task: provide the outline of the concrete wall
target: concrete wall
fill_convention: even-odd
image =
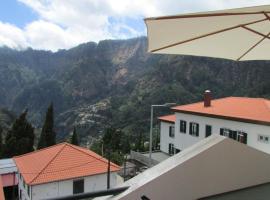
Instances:
[[[160,149],[161,151],[169,154],[169,143],[170,143],[174,144],[175,140],[175,139],[169,136],[169,128],[170,126],[174,126],[174,124],[173,123],[169,123],[161,121],[160,128]]]
[[[134,177],[126,182],[123,186],[130,186],[126,191],[113,198],[115,200],[134,200],[140,199],[144,195],[152,200],[192,200],[236,190],[265,183],[269,183],[270,179],[269,169],[270,167],[270,156],[266,154],[232,140],[216,136],[212,136],[179,153],[174,156]],[[230,198],[230,200],[238,200],[238,198]],[[261,199],[259,198],[245,198],[248,199]]]
[[[131,149],[130,154],[130,159],[132,159],[138,161],[143,164],[148,166],[149,164],[149,156],[148,152],[147,155],[146,155],[141,152],[139,152],[133,151]],[[151,163],[153,165],[155,165],[159,163],[159,162],[153,159],[153,158],[152,156]],[[154,153],[153,151],[152,153]]]
[[[207,117],[201,116],[189,115],[191,114],[176,113],[175,134],[174,144],[176,148],[182,150],[188,147],[205,138],[205,129],[206,125],[212,125],[212,134],[220,134],[220,128],[226,128],[237,131],[235,130],[243,131],[247,133],[247,145],[257,149],[265,152],[270,153],[270,139],[268,143],[265,143],[258,141],[258,135],[265,135],[270,137],[270,126],[254,124],[234,121],[214,118]],[[199,136],[197,137],[189,134],[189,122],[194,122],[199,123]],[[166,126],[162,121],[161,125],[163,129],[161,127],[161,140],[161,144],[163,144],[165,152],[167,152],[166,145],[162,143],[166,143],[171,142],[164,136],[167,135]],[[187,129],[186,134],[180,133],[180,120],[185,120],[187,123]]]
[[[101,175],[97,175],[85,177],[74,179],[67,180],[36,185],[32,186],[32,191],[30,189],[30,197],[32,192],[32,200],[35,200],[51,198],[69,195],[73,195],[73,180],[77,180],[84,179],[84,192],[91,192],[101,190],[105,190],[107,187],[107,175],[105,174],[99,174]],[[112,173],[111,174],[111,187],[115,186],[115,185],[119,184],[119,180],[118,176],[116,172]],[[30,199],[27,194],[27,189],[22,187],[22,182],[20,179],[19,185],[19,189],[22,188],[23,190],[22,200],[30,200]]]

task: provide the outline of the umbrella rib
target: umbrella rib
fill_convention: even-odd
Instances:
[[[245,26],[243,26],[241,27],[249,31],[261,36],[265,38],[270,39],[269,35],[266,35],[259,32],[255,30]]]
[[[267,38],[269,38],[270,32],[261,39],[254,45],[249,49],[241,56],[236,60],[239,61],[251,51],[257,46],[264,40]]]
[[[254,24],[268,20],[267,18],[265,19],[263,19],[251,22],[244,24],[239,25],[231,27],[217,31],[203,35],[193,38],[179,42],[164,46],[150,51],[150,52],[154,53],[154,52],[162,50],[168,48],[182,44],[186,43],[199,39],[213,35],[224,32],[235,29],[241,27],[249,25]]]
[[[263,13],[266,17],[269,21],[270,19],[270,18],[268,14],[269,13],[264,12]]]
[[[244,12],[236,13],[220,13],[204,14],[191,14],[175,16],[170,16],[154,17],[146,18],[144,19],[145,21],[150,20],[166,20],[171,19],[188,18],[193,18],[206,17],[210,17],[227,16],[244,15],[250,15],[255,14],[253,15],[259,14],[263,14],[270,13],[270,12],[261,11],[259,12],[248,12],[242,13]]]

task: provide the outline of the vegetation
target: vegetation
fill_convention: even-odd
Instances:
[[[53,109],[53,105],[52,102],[48,108],[45,119],[42,129],[37,148],[40,149],[51,146],[56,144],[56,134],[54,130],[54,116]]]
[[[33,149],[35,135],[34,134],[34,129],[31,124],[27,121],[26,117],[27,115],[27,111],[25,111],[16,119],[10,130],[9,130],[5,139],[4,151],[3,152],[3,157],[12,157],[18,155],[24,154],[30,152],[34,150],[34,147]]]
[[[130,144],[128,140],[128,137],[124,135],[124,134],[120,129],[112,128],[114,127],[111,127],[107,128],[104,135],[101,140],[97,141],[91,146],[91,150],[92,150],[101,155],[103,151],[106,158],[111,157],[111,161],[116,163],[117,164],[122,164],[124,160],[124,155],[130,151]]]
[[[79,142],[77,132],[75,127],[74,126],[73,132],[71,138],[71,144],[75,145],[79,145]]]
[[[90,138],[99,138],[105,131],[107,127],[104,122],[110,121],[112,126],[120,129],[130,140],[132,149],[145,149],[145,143],[148,139],[150,111],[151,104],[162,104],[166,102],[174,102],[178,104],[190,103],[202,100],[202,95],[205,89],[211,89],[215,98],[230,96],[242,96],[270,98],[270,74],[269,61],[236,62],[226,60],[187,56],[155,55],[146,53],[147,42],[145,37],[120,41],[108,40],[97,43],[89,43],[83,44],[69,50],[63,50],[55,53],[28,49],[24,51],[18,51],[6,48],[0,48],[0,106],[13,110],[17,113],[27,107],[31,108],[28,118],[36,127],[42,127],[43,119],[42,113],[46,112],[47,107],[51,100],[54,99],[54,106],[55,126],[60,134],[56,135],[58,140],[65,140],[75,125],[79,124],[80,142],[85,145]],[[170,112],[168,108],[157,108],[154,113],[154,117]],[[7,128],[3,126],[5,135]],[[155,119],[154,124],[158,124]]]

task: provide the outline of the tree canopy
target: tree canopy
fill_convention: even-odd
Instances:
[[[9,130],[5,139],[4,153],[3,157],[11,157],[23,154],[30,152],[34,150],[34,147],[33,149],[35,135],[34,134],[34,129],[30,123],[28,122],[26,117],[27,115],[27,110],[21,114],[15,121],[12,126],[10,130]]]
[[[51,103],[47,110],[47,111],[44,123],[42,129],[38,144],[38,149],[41,149],[46,147],[51,146],[56,144],[56,134],[54,130],[54,114],[53,103]]]
[[[71,139],[71,144],[75,145],[79,145],[78,137],[77,132],[75,127],[74,127]]]

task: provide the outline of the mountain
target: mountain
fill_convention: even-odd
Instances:
[[[81,138],[85,142],[92,138],[98,137],[106,125],[111,124],[124,129],[127,133],[135,135],[142,132],[147,133],[149,124],[150,105],[168,102],[175,102],[179,104],[194,102],[202,99],[204,89],[211,89],[215,97],[232,96],[245,96],[270,98],[270,61],[235,62],[226,60],[187,56],[155,55],[146,53],[147,41],[145,37],[126,40],[107,40],[97,43],[89,42],[68,50],[61,50],[55,53],[45,51],[29,49],[22,51],[18,51],[7,48],[0,48],[0,107],[4,107],[18,113],[28,107],[30,119],[35,126],[40,127],[46,109],[50,102],[54,103],[56,115],[57,130],[59,139],[64,139],[75,124],[79,129]],[[161,108],[156,115],[168,112],[168,109]]]

